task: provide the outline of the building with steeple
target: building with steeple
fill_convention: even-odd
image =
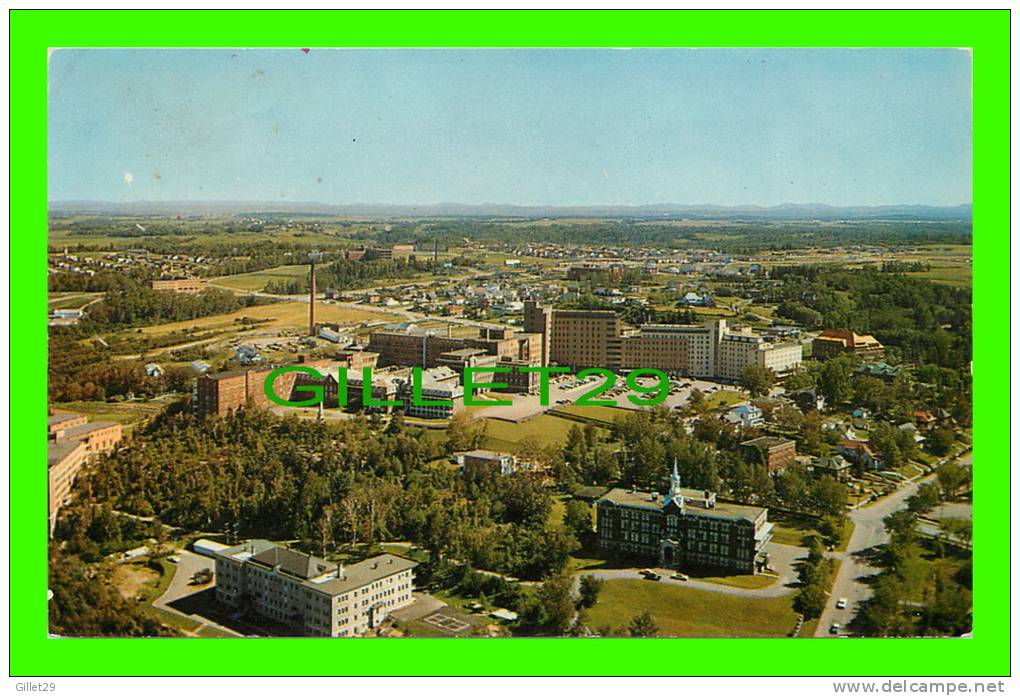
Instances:
[[[717,502],[715,492],[683,487],[675,461],[668,493],[663,497],[660,493],[614,488],[596,501],[596,530],[599,550],[607,553],[625,555],[666,568],[685,569],[710,569],[732,574],[753,574],[767,567],[768,555],[764,548],[771,538],[772,524],[767,521],[767,508]]]

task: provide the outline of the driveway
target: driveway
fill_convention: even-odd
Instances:
[[[171,613],[180,615],[204,625],[208,625],[232,635],[242,635],[201,615],[185,613],[169,605],[177,600],[202,592],[211,588],[215,584],[190,585],[189,582],[194,573],[204,568],[214,571],[215,564],[213,559],[185,550],[181,550],[176,554],[178,558],[177,569],[167,589],[162,596],[153,601],[153,606]]]
[[[692,576],[688,581],[675,580],[670,577],[676,570],[652,568],[662,576],[660,583],[734,596],[758,599],[763,599],[784,596],[795,592],[796,573],[792,565],[796,559],[806,556],[807,552],[804,548],[784,545],[771,542],[765,547],[770,557],[770,563],[778,575],[777,580],[769,586],[755,589],[742,588],[698,579]],[[575,575],[575,592],[582,575],[591,575],[602,580],[627,580],[644,579],[639,573],[640,567],[626,569],[596,569],[581,571]]]

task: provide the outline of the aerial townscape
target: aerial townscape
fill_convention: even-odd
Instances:
[[[68,50],[50,56],[48,274],[49,633],[56,637],[516,638],[520,637],[843,638],[970,635],[972,630],[972,215],[970,191],[969,51],[547,50]]]
[[[351,214],[56,211],[50,217],[49,445],[52,632],[57,635],[575,636],[795,636],[962,635],[970,630],[970,233],[967,219],[838,223],[839,231],[784,233],[789,221],[616,218],[370,217]]]

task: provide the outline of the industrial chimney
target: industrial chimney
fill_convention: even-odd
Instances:
[[[309,253],[310,270],[309,321],[309,336],[316,337],[316,319],[315,315],[316,299],[316,290],[315,267],[316,262],[321,258],[321,253],[317,251],[313,251]]]

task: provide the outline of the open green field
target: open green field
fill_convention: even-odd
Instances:
[[[697,576],[697,580],[721,585],[746,589],[760,589],[771,586],[777,581],[777,577],[768,575],[759,574],[759,575],[710,576],[706,577]]]
[[[59,412],[68,411],[85,415],[89,417],[90,421],[113,421],[129,427],[145,419],[154,417],[163,411],[171,402],[117,402],[78,401],[51,404],[52,408]]]
[[[236,329],[265,328],[278,329],[288,327],[303,329],[307,327],[308,319],[308,303],[284,301],[277,303],[246,308],[226,314],[216,315],[189,320],[146,327],[142,329],[143,333],[159,334],[190,329]],[[366,310],[341,307],[333,305],[319,304],[316,309],[316,320],[321,323],[376,321],[385,321],[391,319],[391,315]],[[243,317],[254,319],[268,319],[271,321],[255,326],[245,326],[238,322]]]
[[[925,279],[935,282],[961,287],[972,287],[972,268],[970,264],[937,265],[933,265],[928,271],[907,273],[910,276]]]
[[[570,404],[558,407],[552,411],[571,414],[595,421],[603,423],[609,426],[614,424],[616,419],[627,415],[633,413],[632,410],[615,407],[603,406],[586,406],[574,404]]]
[[[483,419],[487,424],[487,430],[484,447],[499,450],[512,450],[523,440],[530,437],[534,437],[543,445],[561,445],[565,442],[571,427],[582,425],[576,422],[546,414],[542,414],[518,423],[494,419]]]
[[[796,625],[797,615],[792,606],[792,594],[776,598],[753,599],[640,580],[612,580],[605,583],[596,605],[587,611],[587,622],[595,631],[607,626],[616,631],[624,631],[633,617],[648,610],[659,628],[659,637],[782,637],[788,635]]]
[[[292,281],[308,277],[308,267],[305,263],[300,265],[286,265],[260,271],[227,276],[222,276],[210,279],[210,283],[234,289],[252,291],[262,291],[270,281]]]
[[[78,309],[84,306],[103,293],[76,293],[49,293],[48,306],[49,310],[62,309]]]
[[[710,410],[729,407],[743,402],[748,401],[748,397],[741,393],[729,390],[721,390],[707,395],[704,401],[705,407]]]

